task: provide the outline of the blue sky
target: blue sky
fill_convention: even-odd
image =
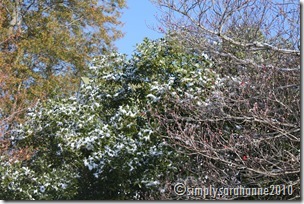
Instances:
[[[126,34],[123,38],[116,41],[115,44],[118,49],[118,52],[126,54],[130,57],[132,53],[135,49],[137,43],[141,43],[145,36],[151,39],[156,39],[161,37],[163,35],[151,29],[154,25],[156,28],[158,23],[155,16],[158,11],[156,7],[148,0],[128,0],[126,1],[128,8],[123,10],[123,14],[121,20],[121,21],[125,23],[121,30]]]

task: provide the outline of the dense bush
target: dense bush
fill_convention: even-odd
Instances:
[[[144,40],[130,60],[126,60],[125,56],[116,53],[93,60],[89,74],[90,82],[81,86],[77,95],[66,99],[51,100],[38,104],[28,111],[26,123],[20,125],[11,136],[11,149],[2,150],[0,170],[0,197],[7,199],[158,199],[166,189],[164,182],[181,174],[180,169],[190,161],[188,157],[173,150],[166,139],[165,134],[158,131],[158,122],[150,115],[155,109],[165,114],[171,104],[161,103],[170,95],[176,99],[180,97],[192,101],[203,101],[208,95],[209,90],[213,89],[217,76],[211,69],[212,64],[204,55],[192,54],[175,45],[168,38],[155,41]],[[10,156],[21,149],[28,149],[28,153],[26,158]]]

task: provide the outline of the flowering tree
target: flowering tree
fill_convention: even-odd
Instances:
[[[200,101],[207,97],[209,89],[213,89],[217,76],[211,68],[211,63],[204,55],[192,54],[175,45],[174,41],[169,37],[155,41],[144,40],[130,60],[126,60],[125,56],[114,53],[95,59],[90,66],[89,83],[82,85],[77,95],[73,97],[43,102],[39,103],[28,111],[26,118],[26,122],[13,132],[11,142],[15,149],[26,147],[29,151],[26,158],[13,158],[9,156],[9,148],[4,149],[7,153],[2,156],[0,168],[0,179],[1,197],[8,199],[155,199],[160,198],[160,193],[166,191],[164,183],[168,178],[172,178],[181,173],[180,169],[190,160],[185,156],[175,151],[168,145],[167,141],[158,130],[158,123],[150,114],[156,109],[165,114],[168,107],[160,102],[167,98],[169,93],[174,98],[182,97],[187,100]]]

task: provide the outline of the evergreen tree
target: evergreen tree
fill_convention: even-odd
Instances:
[[[40,103],[28,112],[25,123],[17,128],[11,138],[15,149],[31,149],[29,157],[17,160],[12,157],[3,157],[0,166],[0,196],[9,199],[153,199],[158,199],[166,192],[170,192],[172,186],[167,186],[167,180],[171,182],[186,172],[179,171],[191,163],[186,155],[181,155],[170,147],[165,139],[166,131],[158,128],[158,119],[150,116],[156,110],[164,112],[173,104],[161,104],[169,95],[176,98],[187,97],[183,102],[189,101],[204,100],[217,77],[210,67],[210,61],[203,56],[185,52],[168,38],[156,41],[144,40],[130,60],[126,60],[125,56],[114,53],[97,58],[93,61],[88,75],[90,79],[89,83],[84,83],[76,97],[55,99]]]

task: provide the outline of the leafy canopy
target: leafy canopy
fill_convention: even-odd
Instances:
[[[74,91],[79,82],[79,75],[88,69],[88,63],[92,58],[113,48],[112,42],[118,38],[122,37],[122,33],[116,28],[122,24],[119,20],[121,9],[125,7],[125,0],[110,0],[102,1],[92,0],[88,1],[82,0],[52,1],[44,1],[2,0],[0,6],[0,88],[0,119],[4,119],[8,118],[7,124],[12,125],[14,121],[18,121],[22,116],[23,110],[27,108],[39,98],[41,100],[58,96],[59,94],[67,95]]]
[[[89,74],[89,82],[82,85],[78,94],[74,97],[51,100],[38,104],[28,112],[26,122],[17,129],[11,139],[16,147],[31,147],[33,151],[32,157],[25,161],[17,161],[11,165],[4,158],[0,168],[2,195],[8,199],[144,199],[148,196],[157,198],[161,190],[166,188],[162,184],[164,180],[173,178],[187,159],[170,148],[164,138],[167,132],[158,129],[155,118],[151,118],[150,113],[154,109],[166,111],[166,104],[160,103],[168,94],[188,100],[204,99],[208,89],[212,89],[213,85],[217,79],[217,75],[212,70],[211,63],[206,56],[188,53],[175,45],[174,41],[168,37],[156,41],[144,40],[130,60],[126,60],[125,56],[115,53],[99,57],[92,61]]]

